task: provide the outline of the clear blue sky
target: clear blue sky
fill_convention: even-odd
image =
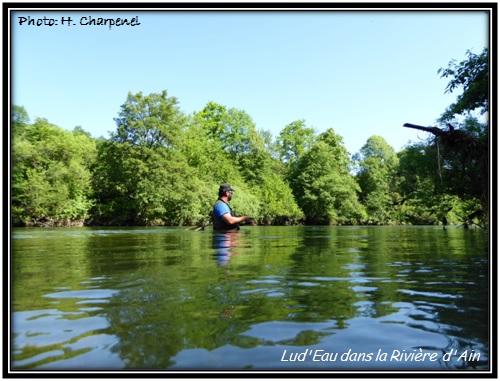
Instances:
[[[129,92],[158,93],[164,90],[178,99],[180,109],[187,114],[202,110],[209,101],[243,110],[251,116],[257,128],[271,131],[275,138],[288,123],[301,119],[319,132],[332,128],[343,137],[345,146],[351,154],[357,153],[371,135],[381,135],[398,152],[406,143],[427,135],[401,126],[406,122],[424,125],[435,125],[435,121],[458,94],[444,94],[448,80],[437,75],[438,68],[446,67],[451,59],[464,60],[468,49],[477,54],[489,44],[488,14],[480,11],[459,12],[455,11],[356,12],[268,12],[120,11],[104,12],[97,8],[83,11],[20,11],[12,14],[12,71],[11,80],[13,104],[25,107],[32,121],[38,116],[70,131],[78,125],[95,137],[106,136],[117,127],[114,121]],[[80,25],[80,17],[131,18],[137,15],[141,25],[113,27]],[[58,26],[40,26],[18,25],[19,17],[29,17],[33,19],[46,17],[58,20]],[[76,25],[61,25],[61,17],[71,18]]]

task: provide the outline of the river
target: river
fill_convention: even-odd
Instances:
[[[317,371],[487,371],[490,367],[489,289],[490,285],[488,234],[485,230],[450,227],[325,227],[246,227],[237,233],[216,234],[211,231],[194,231],[178,227],[13,229],[11,243],[11,368],[15,370],[154,370],[201,371],[236,370]]]

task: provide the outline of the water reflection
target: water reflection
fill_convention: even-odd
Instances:
[[[245,253],[245,255],[251,255],[257,248],[252,240],[248,241],[248,236],[246,236],[247,231],[229,231],[227,232],[209,232],[212,237],[212,247],[215,251],[213,257],[219,267],[224,267],[229,265],[232,258],[237,255]]]
[[[246,369],[348,369],[392,369],[415,366],[409,363],[319,363],[280,362],[284,351],[297,353],[309,349],[343,353],[350,350],[361,353],[423,350],[442,354],[457,350],[454,361],[414,365],[419,369],[442,369],[471,368],[479,364],[466,364],[459,357],[465,350],[481,354],[481,367],[488,367],[488,276],[487,241],[477,232],[452,229],[363,227],[340,228],[322,227],[255,227],[235,233],[189,232],[175,228],[67,230],[48,231],[24,230],[14,240],[13,267],[13,355],[15,367],[29,369],[83,369],[92,363],[97,368],[164,369]]]
[[[232,251],[232,249],[238,243],[239,232],[212,232],[212,246],[215,250],[214,257],[218,266],[225,266],[229,265],[230,258],[235,254]]]
[[[212,247],[215,251],[213,257],[217,265],[220,269],[219,274],[219,280],[215,287],[209,287],[207,296],[214,297],[219,307],[219,317],[223,319],[229,319],[233,318],[236,309],[236,305],[239,303],[236,296],[239,292],[235,293],[234,290],[239,287],[237,282],[236,282],[229,269],[231,257],[235,256],[234,248],[238,246],[238,242],[240,236],[238,231],[230,231],[226,232],[212,232]]]

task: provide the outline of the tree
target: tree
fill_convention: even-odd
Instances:
[[[478,206],[478,199],[463,199],[452,193],[446,192],[446,182],[439,173],[436,161],[436,145],[420,142],[408,146],[398,153],[399,163],[397,175],[398,181],[398,187],[401,197],[397,210],[399,215],[398,219],[401,223],[418,224],[460,224],[466,222],[468,217]]]
[[[330,129],[320,135],[311,148],[300,157],[290,176],[290,181],[293,192],[299,206],[304,212],[307,224],[355,224],[366,217],[362,206],[358,200],[357,194],[360,190],[359,186],[349,171],[350,161],[348,153],[343,144],[342,138]]]
[[[23,128],[17,131],[12,148],[12,209],[14,225],[39,226],[82,225],[89,216],[89,212],[93,202],[90,167],[95,159],[96,149],[96,142],[84,134],[66,131],[59,127],[51,124],[47,120],[38,118],[32,125],[23,123]],[[19,118],[12,123],[16,124],[20,122]]]
[[[11,111],[11,115],[12,135],[13,139],[22,134],[24,127],[28,125],[30,120],[27,112],[24,107],[15,105],[13,105]]]
[[[447,68],[440,68],[437,73],[444,77],[452,77],[446,88],[445,92],[451,93],[459,88],[463,88],[463,93],[458,96],[456,102],[449,106],[441,118],[442,121],[449,121],[457,114],[461,115],[472,111],[478,109],[481,115],[485,113],[489,110],[489,99],[488,95],[489,83],[489,72],[488,51],[485,47],[479,55],[472,53],[469,49],[466,53],[467,59],[459,63],[455,60],[450,61]]]
[[[361,149],[359,153],[355,155],[355,160],[358,162],[359,168],[356,178],[361,188],[360,200],[366,208],[368,216],[368,223],[384,224],[393,223],[395,219],[394,209],[399,197],[396,191],[395,172],[396,174],[398,163],[398,158],[393,148],[382,137],[374,135],[368,139],[366,143]]]
[[[190,165],[196,168],[200,176],[206,183],[215,184],[212,194],[216,196],[218,184],[225,182],[231,182],[238,192],[238,197],[234,199],[233,206],[239,214],[252,215],[256,220],[266,224],[272,224],[281,221],[285,223],[293,223],[298,221],[303,215],[294,199],[290,188],[280,175],[283,171],[281,162],[272,157],[272,152],[269,148],[272,144],[270,134],[263,131],[258,131],[250,117],[243,111],[232,108],[228,110],[226,107],[210,101],[201,112],[195,113],[190,123],[182,149]]]
[[[294,197],[290,186],[285,182],[283,178],[276,173],[270,173],[263,178],[259,189],[259,194],[262,200],[262,205],[259,212],[262,224],[270,225],[273,224],[296,224],[304,218],[304,214],[297,204]]]
[[[94,169],[96,192],[99,198],[99,205],[95,208],[96,223],[103,223],[145,225],[166,224],[172,225],[187,224],[203,218],[209,195],[199,196],[199,190],[207,187],[198,179],[196,170],[188,165],[188,157],[183,156],[180,148],[184,140],[184,134],[187,119],[177,107],[175,98],[167,96],[167,91],[161,93],[144,96],[140,93],[135,95],[129,94],[127,100],[121,107],[119,118],[116,118],[117,130],[108,141],[103,142],[99,147],[99,159]]]
[[[198,120],[200,125],[202,125],[205,131],[210,138],[219,140],[223,145],[226,140],[228,140],[227,122],[228,118],[226,107],[211,101],[203,109],[203,110],[195,114]]]
[[[196,168],[199,177],[208,183],[213,185],[231,181],[238,182],[242,178],[236,165],[237,161],[231,155],[228,149],[229,144],[229,135],[227,131],[227,121],[229,117],[225,107],[217,104],[213,102],[209,102],[202,111],[195,113],[189,120],[180,146],[180,150],[186,158],[189,166]]]
[[[129,93],[126,101],[121,107],[118,118],[114,118],[117,125],[117,130],[111,136],[112,141],[123,143],[128,142],[133,145],[144,146],[151,148],[156,147],[173,147],[176,143],[185,122],[185,117],[179,109],[177,105],[177,99],[174,97],[168,97],[166,89],[160,94],[153,93],[145,96],[140,92],[136,94]]]
[[[298,160],[307,149],[311,147],[315,140],[315,129],[306,127],[305,120],[296,120],[285,127],[280,133],[277,140],[278,149],[281,161],[292,166]]]
[[[214,102],[209,102],[201,112],[195,114],[196,121],[203,129],[207,137],[211,140],[217,141],[222,149],[226,151],[230,154],[232,159],[237,158],[240,154],[248,153],[254,149],[264,147],[264,142],[262,137],[257,130],[255,124],[250,116],[245,111],[234,108],[227,109],[226,106],[221,105]]]
[[[245,111],[234,108],[228,109],[228,117],[229,115],[227,130],[228,128],[228,139],[225,147],[233,157],[237,157],[243,154],[247,154],[253,151],[263,149],[264,145],[264,141],[256,128],[255,124],[250,116]]]
[[[443,77],[453,76],[446,89],[447,92],[453,92],[459,87],[463,88],[463,93],[457,97],[457,102],[449,106],[438,121],[442,124],[446,124],[446,128],[432,127],[425,127],[405,122],[404,127],[417,129],[431,133],[436,137],[435,142],[439,180],[443,192],[455,195],[464,200],[478,200],[481,208],[471,213],[471,216],[478,217],[482,226],[486,225],[488,216],[489,194],[489,175],[488,134],[487,124],[479,122],[471,113],[478,110],[481,115],[489,111],[488,76],[489,67],[488,60],[488,52],[485,48],[479,56],[467,51],[468,59],[457,64],[455,60],[450,61],[448,68],[439,70]],[[453,121],[454,117],[466,114],[465,120],[461,122]]]

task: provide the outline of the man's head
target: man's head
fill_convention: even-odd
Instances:
[[[231,200],[232,196],[232,194],[234,191],[230,184],[224,183],[226,184],[221,184],[219,190],[219,197],[223,197],[225,196],[229,199],[227,200]]]

